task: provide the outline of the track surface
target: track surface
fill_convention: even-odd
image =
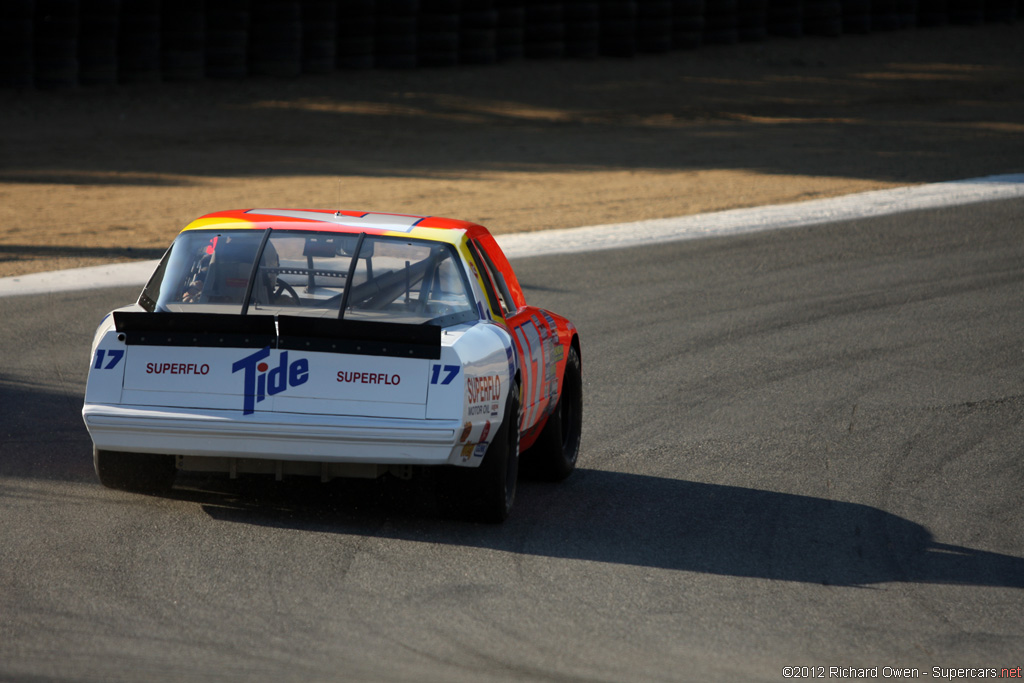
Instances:
[[[79,417],[92,329],[107,309],[133,299],[134,289],[1,299],[0,437],[0,680],[247,680],[486,681],[783,680],[783,666],[897,667],[954,667],[1016,667],[1024,663],[1024,458],[1024,241],[1019,237],[1024,200],[1006,201],[777,232],[607,252],[526,259],[515,263],[532,301],[571,316],[582,332],[586,419],[580,470],[562,485],[523,484],[513,517],[500,528],[439,519],[427,485],[315,484],[185,478],[169,498],[106,491],[92,477],[88,437]]]

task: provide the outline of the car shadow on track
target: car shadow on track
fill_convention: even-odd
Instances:
[[[564,484],[522,483],[513,516],[502,526],[480,525],[442,519],[433,505],[430,486],[398,481],[340,482],[326,486],[264,480],[186,479],[173,495],[199,503],[211,518],[222,521],[308,531],[370,536],[486,548],[535,556],[583,560],[665,569],[844,586],[861,586],[889,582],[933,583],[1024,588],[1024,559],[939,542],[921,525],[870,506],[761,490],[597,470],[579,470]]]
[[[390,538],[493,549],[543,557],[574,559],[665,569],[844,586],[861,586],[889,582],[939,583],[1024,588],[1024,558],[938,542],[924,526],[870,506],[813,497],[627,473],[582,468],[561,484],[523,482],[511,518],[501,526],[472,524],[443,518],[437,511],[430,480],[340,480],[327,484],[299,479],[276,482],[271,478],[249,477],[238,479],[182,474],[168,497],[199,504],[213,520],[314,532]],[[0,478],[7,477],[94,483],[88,436],[79,418],[80,396],[0,375],[0,407],[5,417],[0,442]]]

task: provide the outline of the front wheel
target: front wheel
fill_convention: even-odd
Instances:
[[[512,508],[516,492],[519,466],[519,436],[520,414],[519,386],[513,383],[506,407],[504,419],[487,449],[482,462],[478,468],[446,466],[440,470],[439,502],[445,512],[467,520],[491,523],[501,523],[507,518]]]
[[[560,398],[537,440],[522,456],[523,473],[531,478],[549,481],[561,481],[568,477],[575,469],[580,447],[582,424],[582,388],[581,365],[579,354],[575,347],[571,345],[565,368]]]
[[[157,493],[169,490],[173,484],[176,474],[176,466],[174,456],[158,454],[105,451],[94,447],[93,451],[94,469],[101,483],[108,488],[132,491]]]

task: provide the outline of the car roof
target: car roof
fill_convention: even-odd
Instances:
[[[245,229],[306,230],[355,234],[362,233],[413,237],[457,244],[465,235],[472,238],[491,235],[486,228],[471,222],[441,217],[364,211],[312,209],[272,209],[254,208],[214,212],[198,218],[185,227],[182,231],[201,230]]]

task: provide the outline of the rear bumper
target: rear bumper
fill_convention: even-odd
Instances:
[[[429,420],[350,417],[280,413],[262,413],[241,417],[238,411],[203,410],[96,404],[85,404],[82,417],[96,447],[103,450],[154,453],[188,456],[223,457],[330,463],[363,463],[393,465],[438,465],[445,464],[472,465],[459,456],[462,449],[456,442],[460,428],[459,420]]]

